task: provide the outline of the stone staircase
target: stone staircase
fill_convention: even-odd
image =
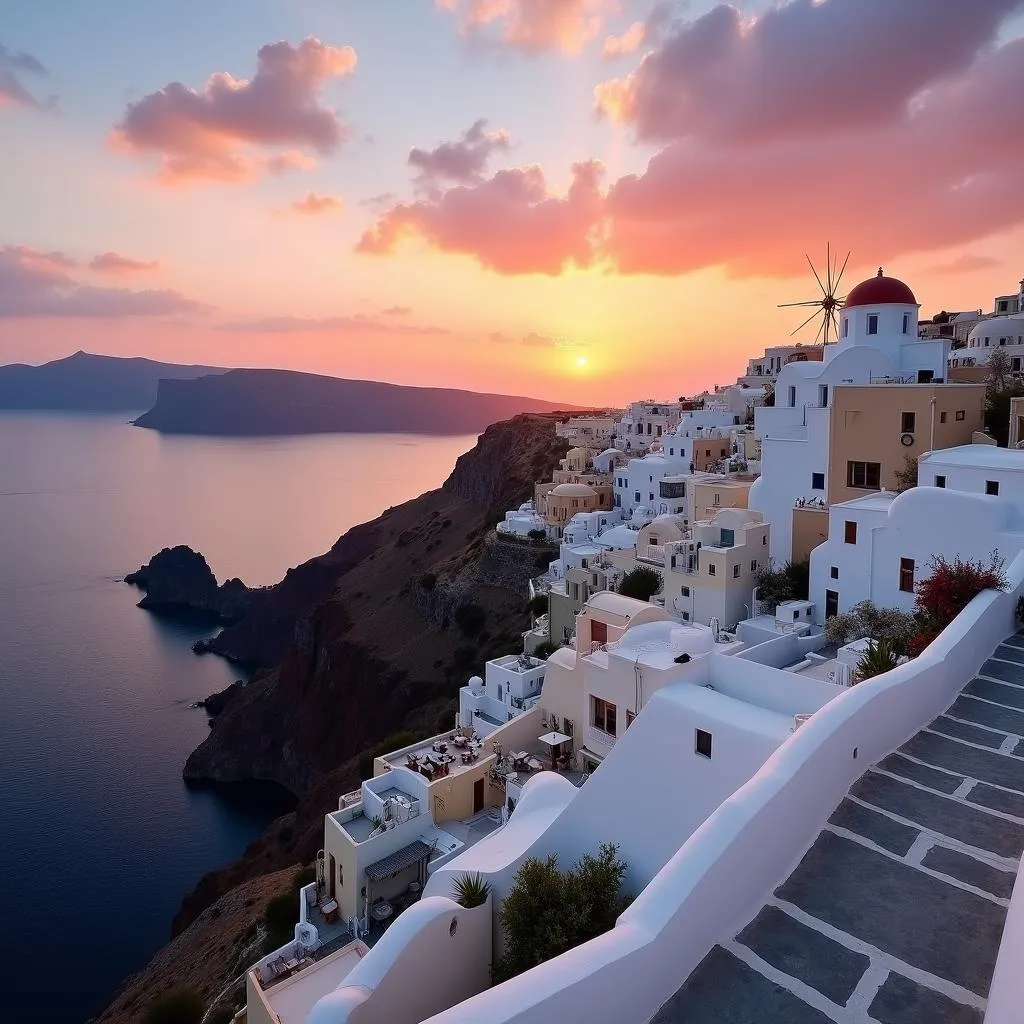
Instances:
[[[947,711],[860,778],[835,810],[814,844],[749,925],[729,942],[715,947],[653,1019],[656,1024],[981,1024],[1010,897],[1024,843],[1024,633],[1007,637]]]

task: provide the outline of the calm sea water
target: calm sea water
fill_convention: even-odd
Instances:
[[[126,425],[126,416],[0,413],[0,963],[5,964],[5,1017],[40,1024],[79,1024],[103,1008],[119,982],[164,943],[180,899],[206,871],[234,859],[289,804],[276,792],[189,790],[179,774],[187,755],[209,730],[205,715],[188,704],[236,679],[239,672],[217,658],[193,656],[189,645],[207,631],[158,619],[134,607],[140,593],[118,581],[163,546],[186,542],[204,553],[219,579],[235,574],[252,585],[276,582],[286,569],[328,548],[347,528],[440,483],[475,438],[392,435],[339,435],[278,439],[170,438]]]

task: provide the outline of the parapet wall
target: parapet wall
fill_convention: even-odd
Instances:
[[[645,1022],[673,994],[715,944],[733,938],[798,863],[839,801],[867,767],[887,756],[948,706],[998,643],[1015,628],[1015,604],[1024,582],[1024,553],[1008,569],[1010,587],[1007,593],[986,592],[978,596],[919,658],[843,692],[789,738],[750,781],[719,806],[663,868],[608,933],[430,1019],[426,1024],[466,1024],[483,1020],[497,1024],[555,1024],[585,1016],[589,1024],[627,1024]]]

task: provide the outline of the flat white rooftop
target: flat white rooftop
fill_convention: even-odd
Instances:
[[[884,491],[879,491],[841,503],[837,503],[837,507],[881,511],[887,511],[892,503],[898,495],[894,492]]]
[[[924,455],[919,459],[919,464],[968,468],[999,469],[1024,471],[1024,450],[1004,448],[986,444],[972,444],[934,451]]]
[[[318,963],[271,987],[265,993],[265,999],[283,1024],[304,1024],[310,1011],[319,1000],[336,989],[358,964],[367,949],[361,942],[354,941]]]

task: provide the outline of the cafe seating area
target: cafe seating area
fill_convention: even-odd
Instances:
[[[453,765],[470,766],[477,762],[483,753],[483,743],[475,734],[468,736],[456,732],[443,739],[436,739],[429,749],[405,754],[405,766],[431,780],[448,775]]]

